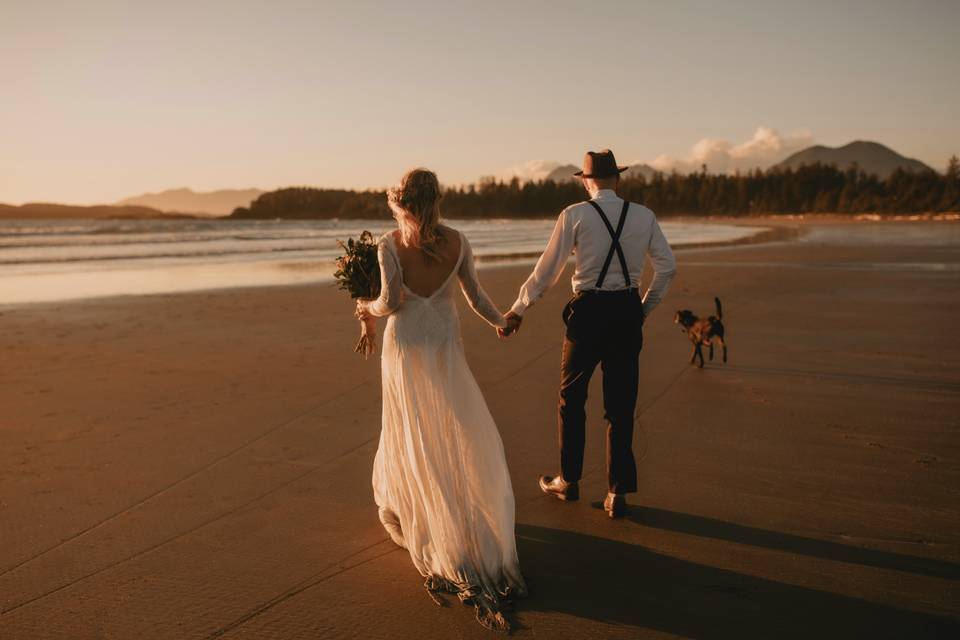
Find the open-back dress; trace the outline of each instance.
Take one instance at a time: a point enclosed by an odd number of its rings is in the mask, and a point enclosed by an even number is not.
[[[386,234],[379,240],[378,251],[382,285],[380,297],[365,307],[372,316],[388,316],[382,346],[382,429],[373,469],[373,490],[382,523],[398,545],[405,547],[435,601],[441,592],[457,593],[462,601],[475,606],[480,623],[497,631],[509,630],[500,610],[503,599],[527,593],[519,568],[515,537],[515,502],[500,434],[465,358],[455,297],[458,282],[471,308],[492,326],[503,327],[507,323],[479,283],[471,247],[460,232],[459,259],[444,283],[427,298],[416,294],[405,286],[394,234]]]

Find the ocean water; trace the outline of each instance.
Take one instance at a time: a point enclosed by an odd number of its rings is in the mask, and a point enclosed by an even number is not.
[[[326,281],[332,278],[334,260],[341,252],[335,241],[357,236],[366,229],[378,236],[395,227],[391,220],[254,221],[178,220],[0,220],[0,305],[6,305],[120,295],[165,293],[245,286],[262,286]],[[481,263],[531,261],[543,248],[553,228],[553,220],[450,220],[449,224],[465,233]],[[665,221],[660,224],[670,243],[676,245],[726,242],[753,235],[764,228],[706,223]]]

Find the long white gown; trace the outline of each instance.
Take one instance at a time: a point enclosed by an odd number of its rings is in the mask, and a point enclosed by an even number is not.
[[[373,469],[373,489],[381,520],[396,543],[406,548],[435,600],[438,592],[457,593],[462,601],[475,606],[480,624],[503,632],[509,628],[499,609],[503,599],[527,593],[516,553],[514,496],[499,432],[465,358],[454,295],[457,281],[472,309],[492,326],[503,327],[506,321],[479,284],[471,247],[459,231],[460,247],[458,262],[443,285],[427,298],[416,295],[405,286],[393,233],[380,238],[378,249],[382,286],[380,297],[365,307],[371,315],[389,316],[384,331],[381,363],[383,407],[381,435]]]

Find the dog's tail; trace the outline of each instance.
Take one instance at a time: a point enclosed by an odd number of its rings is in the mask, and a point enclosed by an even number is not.
[[[717,297],[715,297],[715,301],[717,316],[718,319],[722,319],[722,308],[720,299]]]

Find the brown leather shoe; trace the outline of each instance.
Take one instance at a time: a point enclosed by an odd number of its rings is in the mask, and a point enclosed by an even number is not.
[[[543,492],[549,495],[553,495],[561,500],[568,501],[576,501],[579,497],[579,490],[578,483],[564,481],[561,476],[554,477],[545,475],[541,475],[539,479],[539,485]]]
[[[603,507],[607,514],[611,519],[620,518],[626,515],[627,505],[624,495],[618,494],[612,496],[608,493],[604,501]]]

